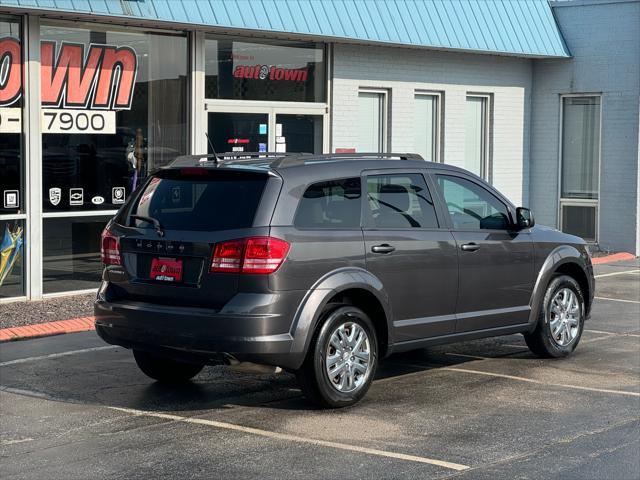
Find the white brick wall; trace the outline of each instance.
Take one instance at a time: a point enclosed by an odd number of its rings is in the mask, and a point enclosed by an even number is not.
[[[531,203],[538,221],[557,226],[558,202],[559,130],[560,94],[575,93],[602,93],[601,183],[600,188],[599,242],[602,248],[639,253],[638,170],[639,163],[638,140],[640,85],[640,1],[619,1],[597,2],[586,0],[580,2],[555,3],[554,12],[573,58],[569,60],[534,60],[530,184]]]
[[[468,92],[493,94],[493,145],[491,154],[493,167],[493,184],[518,205],[528,203],[529,119],[532,73],[532,61],[520,58],[353,45],[334,45],[332,149],[356,146],[357,131],[353,123],[357,118],[357,97],[359,88],[366,87],[387,89],[390,93],[389,150],[401,152],[414,152],[412,123],[415,90],[428,90],[444,92],[444,133],[443,158],[446,163],[461,165],[464,157],[465,99]]]

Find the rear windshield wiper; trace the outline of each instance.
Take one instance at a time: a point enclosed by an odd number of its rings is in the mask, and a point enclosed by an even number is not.
[[[164,230],[162,225],[159,220],[152,217],[134,214],[129,217],[135,220],[135,219],[150,223],[155,227],[156,232],[160,237],[164,237]]]

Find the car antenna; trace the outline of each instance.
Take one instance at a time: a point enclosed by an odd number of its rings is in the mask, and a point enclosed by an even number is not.
[[[206,132],[204,133],[207,139],[209,145],[214,155],[214,159],[215,165],[217,165],[219,159],[217,154],[215,150],[208,134],[208,132]]]

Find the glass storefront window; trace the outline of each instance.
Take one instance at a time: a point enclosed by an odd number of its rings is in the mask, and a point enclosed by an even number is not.
[[[384,138],[386,127],[386,114],[385,110],[386,98],[386,94],[382,92],[359,91],[358,96],[358,116],[356,120],[358,132],[357,151],[362,152],[384,152]]]
[[[43,223],[43,293],[49,293],[96,288],[100,280],[102,268],[100,254],[100,235],[110,218],[103,216],[98,217],[44,218]]]
[[[24,213],[25,198],[23,194],[24,176],[24,164],[22,152],[22,109],[23,105],[22,88],[22,54],[20,28],[20,23],[0,16],[0,196],[0,215]]]
[[[15,297],[24,295],[24,248],[25,243],[24,224],[23,220],[0,220],[0,298],[7,297]]]
[[[325,69],[324,48],[319,44],[314,44],[294,42],[258,43],[228,39],[223,37],[207,37],[205,41],[205,97],[212,99],[227,99],[306,102],[325,102]]]
[[[463,167],[481,177],[487,179],[488,175],[487,154],[488,126],[488,97],[484,96],[470,96],[466,97],[465,124],[465,138],[464,161]]]
[[[45,212],[60,211],[107,210],[119,208],[145,176],[187,151],[187,120],[188,52],[186,36],[143,32],[91,25],[46,24],[41,27],[41,65],[43,185],[43,208]]]
[[[600,142],[600,97],[594,96],[587,97],[563,97],[562,102],[562,189],[561,194],[562,198],[598,199]]]

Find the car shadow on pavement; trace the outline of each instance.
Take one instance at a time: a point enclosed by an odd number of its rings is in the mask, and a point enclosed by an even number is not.
[[[272,375],[237,373],[224,366],[207,367],[190,382],[179,385],[168,385],[154,382],[139,371],[129,351],[119,348],[114,348],[93,353],[90,357],[67,356],[44,362],[29,362],[3,367],[1,382],[2,389],[64,402],[163,412],[196,413],[205,410],[221,410],[240,407],[256,407],[293,410],[312,410],[317,408],[304,398],[293,375],[285,372]],[[459,344],[456,350],[459,354],[447,352],[442,346],[394,355],[380,362],[375,381],[399,378],[409,374],[458,365],[472,361],[480,356],[500,357],[513,353],[514,349],[503,349],[497,342],[484,340]]]

